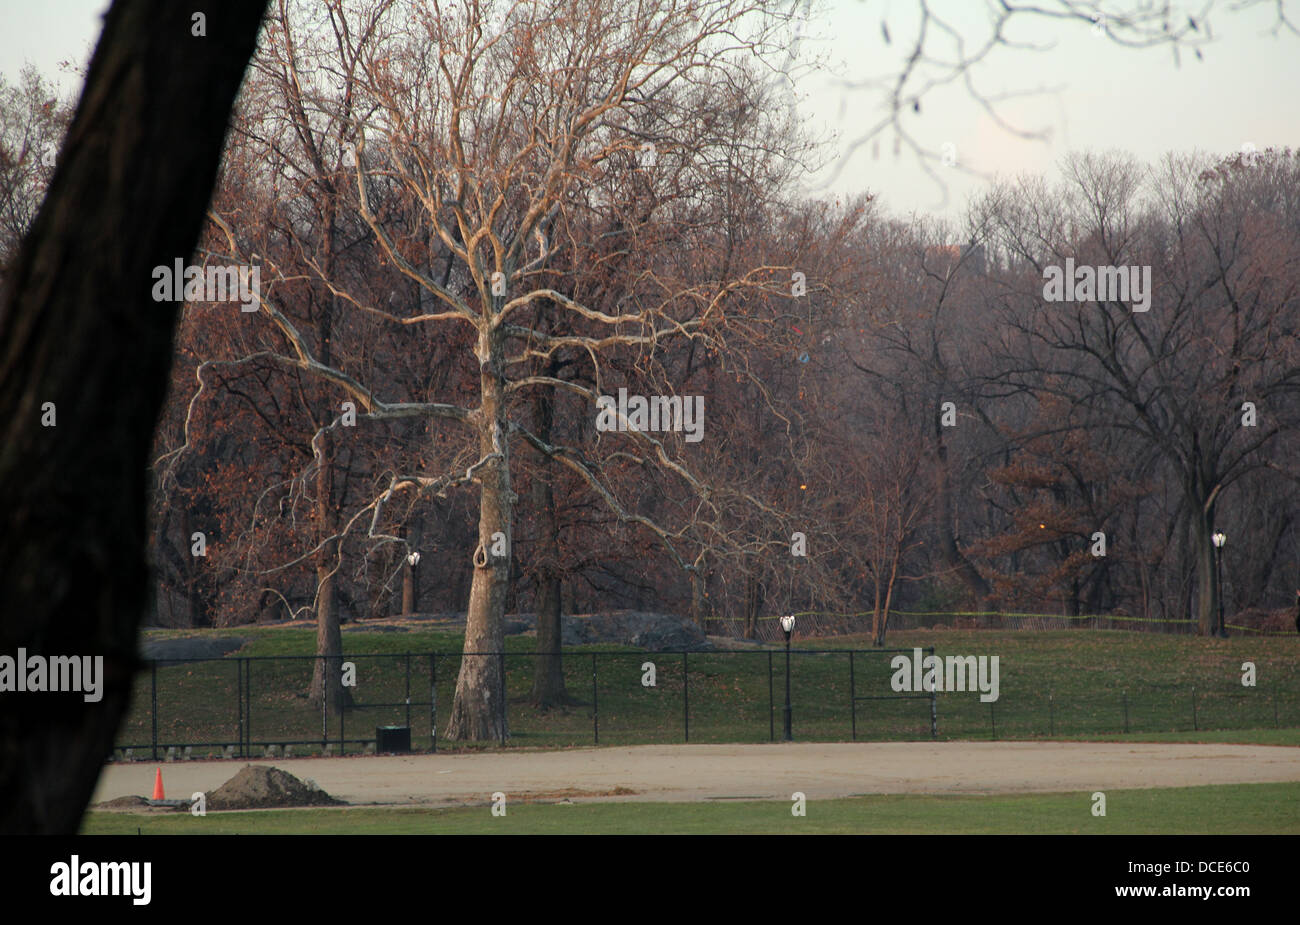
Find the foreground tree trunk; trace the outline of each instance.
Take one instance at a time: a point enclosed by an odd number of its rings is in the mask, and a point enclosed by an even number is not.
[[[160,0],[118,0],[109,12],[49,193],[14,264],[0,308],[0,502],[8,523],[0,535],[0,581],[5,603],[0,629],[0,653],[103,657],[102,699],[89,703],[79,694],[7,693],[0,717],[0,833],[75,833],[127,705],[136,658],[137,628],[147,607],[149,578],[145,555],[146,469],[157,415],[166,391],[176,307],[152,301],[153,268],[191,255],[207,208],[232,105],[258,32],[266,0],[228,0],[206,19],[206,36],[192,36],[194,7]],[[53,402],[56,426],[42,426],[43,405]]]

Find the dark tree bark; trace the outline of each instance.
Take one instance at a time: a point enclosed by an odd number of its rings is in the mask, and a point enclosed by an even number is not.
[[[706,630],[704,597],[705,595],[705,579],[701,572],[701,561],[697,560],[694,567],[690,572],[691,602],[691,619],[702,630]]]
[[[317,649],[308,702],[317,707],[328,697],[327,714],[335,714],[353,705],[350,693],[342,684],[342,645],[336,581],[341,550],[337,536],[339,524],[337,492],[334,482],[334,440],[327,429],[318,437],[321,451],[316,480],[316,511],[319,533],[323,543],[316,560],[317,584],[316,604],[317,614]],[[321,307],[318,324],[320,362],[327,365],[333,362],[331,347],[332,327],[337,298],[331,295]],[[326,235],[324,246],[326,272],[333,270],[335,208],[328,204],[325,217]],[[320,424],[327,424],[337,411],[325,398],[318,409]]]
[[[746,581],[746,592],[743,636],[747,639],[753,639],[757,637],[757,623],[766,602],[766,588],[762,581],[759,577],[751,575]]]
[[[547,708],[573,702],[565,689],[561,650],[562,642],[561,619],[561,571],[559,565],[558,520],[556,515],[554,493],[551,480],[553,465],[549,457],[538,453],[540,470],[532,485],[533,504],[536,513],[538,534],[537,541],[536,585],[537,655],[530,701],[537,706]],[[534,397],[534,421],[538,438],[547,443],[552,441],[555,395],[554,390],[538,390]],[[547,376],[557,376],[559,366],[553,357],[544,372]]]
[[[983,611],[987,609],[987,602],[991,590],[987,582],[958,546],[953,531],[954,510],[953,491],[947,448],[941,424],[936,415],[935,428],[937,465],[935,470],[936,478],[937,513],[936,524],[941,559],[945,566],[962,581],[968,591],[977,601],[977,609]],[[940,404],[936,400],[935,408]]]
[[[109,11],[72,126],[46,200],[12,268],[0,309],[0,503],[8,524],[0,534],[0,652],[6,654],[103,656],[103,699],[88,704],[80,694],[6,693],[0,715],[0,833],[75,833],[129,699],[139,624],[147,608],[146,473],[152,436],[168,381],[176,306],[152,301],[153,267],[191,256],[208,205],[232,105],[257,36],[266,0],[228,0],[207,10],[205,37],[190,34],[196,5],[159,0],[118,0]],[[55,402],[57,426],[42,427],[42,405]]]
[[[417,613],[419,606],[419,583],[418,564],[412,564],[407,558],[403,567],[403,583],[401,613],[407,615]],[[417,521],[410,526],[408,534],[409,547],[414,551],[418,550],[423,540],[423,532],[422,525]]]

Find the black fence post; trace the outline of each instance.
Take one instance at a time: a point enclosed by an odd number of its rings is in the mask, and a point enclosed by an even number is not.
[[[932,739],[937,739],[938,730],[937,725],[937,685],[932,684],[930,692],[931,724],[931,731]],[[927,648],[927,654],[933,656],[936,648],[932,646]]]
[[[158,729],[157,715],[157,661],[151,661],[151,750],[152,760],[157,761]]]
[[[1054,722],[1054,693],[1049,690],[1049,734],[1051,737],[1055,737]]]
[[[345,754],[346,748],[345,719],[346,710],[341,702],[339,711],[340,727],[340,755]],[[329,680],[328,673],[326,676],[326,683],[328,686]]]
[[[1279,721],[1278,717],[1277,694],[1277,690],[1275,685],[1272,693],[1274,720],[1275,728],[1278,728]]]
[[[436,753],[437,749],[436,720],[436,661],[437,653],[433,651],[430,655],[431,694],[430,709],[431,735],[431,741],[432,751]]]
[[[995,701],[990,701],[990,712],[992,728],[992,739],[997,740],[996,728]]]
[[[236,661],[237,673],[237,697],[238,731],[239,748],[242,756],[244,737],[244,682],[243,678],[244,670],[244,659],[239,657]]]
[[[1128,734],[1130,730],[1127,694],[1126,689],[1123,694],[1124,733]]]
[[[932,739],[937,739],[938,732],[937,715],[937,690],[933,689],[930,692],[931,731]]]
[[[1192,708],[1194,723],[1194,731],[1199,731],[1196,703],[1196,689],[1194,685],[1191,689]]]
[[[499,659],[501,715],[500,724],[500,745],[504,747],[506,743],[507,734],[506,729],[507,715],[506,692],[506,659],[504,651],[498,653]]]
[[[251,719],[251,706],[252,702],[251,689],[251,671],[253,663],[251,658],[246,661],[244,678],[245,684],[245,713],[246,717],[245,728],[245,740],[241,745],[241,757],[251,757],[251,734],[252,730]]]
[[[405,655],[405,689],[406,723],[405,723],[409,730],[411,723],[411,655],[409,651]]]
[[[850,649],[849,656],[850,678],[850,696],[851,718],[851,740],[856,742],[856,712],[855,679],[854,652]]]
[[[775,741],[774,713],[773,660],[772,652],[769,648],[767,654],[769,689],[769,713],[770,741]]]
[[[328,679],[326,685],[323,689],[322,704],[322,754],[328,745],[328,696],[327,691]]]
[[[683,650],[683,672],[684,694],[684,734],[685,742],[689,743],[689,678],[688,653]]]
[[[593,705],[593,724],[594,744],[599,745],[598,712],[598,661],[597,652],[592,652],[592,683]]]

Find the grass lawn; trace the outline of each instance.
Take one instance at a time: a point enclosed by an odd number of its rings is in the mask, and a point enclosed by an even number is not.
[[[1058,736],[1050,741],[1083,741],[1137,743],[1143,742],[1164,743],[1246,744],[1251,745],[1300,746],[1300,728],[1280,729],[1204,730],[1197,732],[1184,731],[1180,732],[1080,735]]]
[[[890,648],[936,647],[938,654],[998,656],[999,699],[990,705],[969,691],[938,694],[938,734],[944,739],[1083,739],[1300,744],[1300,637],[1210,638],[1137,632],[1070,629],[1037,631],[915,630],[890,634]],[[628,744],[685,742],[699,742],[761,742],[781,733],[785,654],[778,649],[690,654],[628,652],[613,646],[580,647],[565,653],[566,685],[575,702],[565,709],[543,712],[527,703],[533,670],[532,637],[506,638],[507,699],[512,746],[558,747],[593,744]],[[158,668],[158,742],[195,745],[199,756],[239,739],[242,718],[254,743],[297,742],[295,754],[319,752],[323,718],[305,700],[313,662],[315,642],[314,628],[245,627],[221,632],[248,638],[238,656],[278,656],[274,661],[248,661],[251,698],[244,718],[239,715],[237,658]],[[415,627],[399,632],[372,632],[363,625],[344,628],[344,650],[357,667],[356,708],[328,719],[330,739],[373,740],[376,725],[410,725],[415,749],[431,746],[430,689],[436,688],[438,725],[444,725],[452,699],[463,637],[447,629]],[[859,695],[892,695],[890,655],[847,652],[872,648],[865,636],[797,641],[791,665],[794,735],[801,741],[847,741],[854,735],[849,685]],[[859,700],[855,737],[868,741],[927,739],[930,735],[929,700]],[[149,744],[152,734],[150,675],[138,676],[133,704],[117,740],[120,746]],[[1243,688],[1241,664],[1249,660],[1256,666],[1257,686]],[[655,662],[656,686],[641,684],[644,661]],[[161,631],[156,636],[193,635],[200,631]],[[361,750],[361,741],[349,741],[348,752]],[[447,652],[431,664],[429,651]]]
[[[81,834],[201,834],[1300,834],[1300,783],[1108,791],[1105,817],[1093,817],[1090,792],[1000,796],[875,795],[808,803],[806,817],[792,817],[790,802],[723,801],[696,803],[508,803],[506,817],[492,817],[489,805],[455,809],[395,808],[313,809],[218,813],[196,818],[187,813],[167,814],[88,813]]]

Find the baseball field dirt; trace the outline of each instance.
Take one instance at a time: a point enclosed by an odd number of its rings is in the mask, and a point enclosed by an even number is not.
[[[1300,748],[1244,745],[1096,743],[953,742],[949,743],[830,743],[742,745],[657,745],[538,751],[520,749],[477,753],[191,762],[109,764],[102,773],[93,801],[98,802],[151,792],[156,765],[162,767],[168,798],[187,798],[196,792],[212,793],[247,764],[272,765],[315,784],[336,798],[355,805],[481,804],[498,790],[514,798],[541,797],[559,793],[585,799],[682,802],[733,799],[787,799],[797,790],[816,800],[878,793],[990,794],[1171,787],[1259,782],[1300,781]]]

